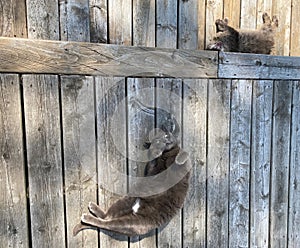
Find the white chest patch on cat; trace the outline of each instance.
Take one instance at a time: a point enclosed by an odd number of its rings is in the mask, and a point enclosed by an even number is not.
[[[140,208],[140,198],[137,198],[137,199],[134,204],[132,208],[133,212],[136,213],[137,213],[139,208]]]

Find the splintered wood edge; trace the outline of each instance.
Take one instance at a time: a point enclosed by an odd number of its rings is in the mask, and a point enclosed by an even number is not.
[[[0,37],[0,73],[26,73],[49,74],[76,74],[105,76],[146,77],[162,77],[185,78],[217,78],[218,68],[218,52],[212,51],[190,50],[166,49],[158,48],[125,46],[102,44],[79,42],[53,41],[12,38]]]

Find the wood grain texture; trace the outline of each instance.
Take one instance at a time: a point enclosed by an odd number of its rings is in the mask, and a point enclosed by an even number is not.
[[[240,27],[240,23],[241,19],[245,19],[241,13],[241,2],[244,2],[241,0],[224,0],[224,17],[229,19],[229,22],[230,26],[238,28]],[[243,18],[241,18],[242,16]]]
[[[0,218],[2,227],[0,231],[0,242],[2,247],[29,247],[28,227],[27,218],[27,202],[26,195],[25,172],[23,146],[22,118],[21,109],[21,102],[19,76],[11,74],[0,74],[0,155],[0,207]]]
[[[249,79],[286,79],[290,80],[295,79],[295,80],[300,79],[300,57],[290,57],[265,55],[263,56],[255,54],[220,53],[219,69],[218,74],[219,78]]]
[[[97,202],[97,188],[96,184],[97,180],[96,159],[95,121],[94,104],[94,82],[92,77],[64,76],[61,79],[62,110],[64,161],[64,172],[66,215],[67,235],[68,247],[96,247],[98,244],[98,233],[94,231],[89,232],[85,230],[74,238],[72,231],[75,225],[79,223],[82,214],[87,212],[87,207],[90,201]]]
[[[206,1],[204,0],[200,0],[202,1],[198,1],[198,29],[197,27],[198,33],[198,49],[202,50],[205,49],[206,45],[206,32],[205,34],[206,26]]]
[[[59,21],[58,0],[51,1],[29,0],[31,1],[26,0],[27,14],[28,37],[36,39],[44,39],[59,40]]]
[[[291,151],[291,167],[289,182],[290,187],[289,202],[289,216],[288,231],[289,235],[288,240],[288,247],[296,247],[300,246],[300,197],[299,199],[300,191],[299,185],[300,181],[300,169],[299,165],[300,161],[300,85],[299,81],[293,83],[293,99],[292,120],[292,124]]]
[[[131,35],[132,31],[132,0],[109,0],[108,3],[108,12],[109,16],[108,20],[109,34],[109,44],[127,45],[127,46],[132,44],[132,39]]]
[[[90,39],[90,29],[89,20],[90,22],[89,2],[85,0],[71,0],[67,1],[60,1],[59,7],[60,7],[59,15],[60,17],[60,40],[77,41],[83,41],[88,42]]]
[[[125,98],[125,83],[124,78],[115,78],[95,77],[96,93],[97,127],[97,157],[99,193],[98,199],[100,207],[106,211],[115,201],[127,193],[127,184],[126,175],[127,171],[126,164],[126,152],[127,148],[126,139],[126,105],[122,102]],[[100,246],[104,248],[116,247],[117,248],[128,248],[128,237],[121,237],[112,232],[108,232],[100,231]],[[120,121],[118,125],[114,126],[113,123],[113,115],[118,108],[118,117]],[[126,176],[124,181],[119,180],[116,171]]]
[[[1,50],[0,59],[0,72],[18,72],[68,74],[85,74],[106,76],[104,75],[141,76],[162,77],[168,75],[174,77],[187,77],[191,78],[198,77],[216,77],[217,69],[217,52],[205,51],[197,51],[134,47],[87,43],[71,42],[37,41],[21,39],[0,38],[0,46]]]
[[[290,144],[291,109],[292,91],[292,82],[286,81],[287,82],[276,81],[274,85],[274,102],[273,117],[272,150],[271,179],[271,195],[270,224],[270,247],[278,247],[282,248],[287,247],[288,213],[289,176]]]
[[[156,1],[156,45],[157,47],[166,48],[176,48],[177,44],[177,32],[178,28],[177,21],[177,10],[178,2],[176,1],[169,0],[166,0],[162,1]]]
[[[108,33],[108,11],[107,0],[91,0],[89,1],[90,5],[90,34],[91,42],[100,43],[108,43],[107,35]]]
[[[231,82],[228,80],[210,80],[209,83],[208,106],[208,122],[207,167],[207,246],[212,248],[219,247],[227,247],[228,243],[228,205],[229,197],[228,193],[229,185],[229,136],[230,108],[230,86]]]
[[[256,29],[257,4],[256,0],[255,2],[251,0],[242,0],[241,3],[241,19],[240,28],[243,29]]]
[[[128,116],[127,118],[128,122],[127,126],[128,128],[128,172],[130,176],[136,177],[140,177],[144,176],[145,162],[139,161],[136,158],[138,154],[145,150],[144,146],[145,142],[149,141],[149,132],[155,128],[155,115],[152,116],[141,111],[137,104],[131,101],[137,100],[147,106],[151,107],[155,107],[155,88],[154,79],[135,79],[129,78],[127,82],[128,102],[127,110]],[[137,241],[131,238],[130,248],[149,247],[156,247],[156,229],[151,234],[151,236],[145,237],[139,237]],[[132,184],[133,182],[129,180],[129,189],[131,189],[133,185]]]
[[[182,119],[182,101],[178,100],[182,98],[182,81],[179,79],[157,79],[156,92],[156,105],[159,106],[168,112],[173,114],[176,120],[181,127]],[[182,235],[181,237],[182,229],[182,217],[181,212],[178,212],[176,216],[171,220],[165,228],[159,228],[158,241],[158,247],[171,247],[178,248],[182,247]],[[179,139],[182,143],[181,137],[182,131],[182,126],[180,129]],[[157,127],[162,123],[156,122]]]
[[[63,187],[61,149],[60,115],[59,106],[58,76],[28,75],[23,75],[26,134],[27,153],[28,163],[29,189],[31,222],[32,242],[32,247],[65,247],[65,242],[64,216],[63,195]]]
[[[214,35],[215,37],[216,32],[215,21],[218,19],[222,19],[223,17],[223,10],[224,0],[214,0],[212,1],[207,1],[206,8],[206,26],[205,30],[206,34],[206,43],[205,47],[211,42],[212,42]]]
[[[192,170],[190,182],[190,186],[183,210],[183,247],[206,247],[206,177],[207,171],[206,150],[207,110],[207,100],[208,80],[204,79],[195,80],[187,79],[183,81],[183,140],[182,145],[183,149],[189,153],[192,166]]]
[[[270,178],[272,135],[272,114],[273,106],[272,102],[273,98],[273,81],[254,81],[253,84],[252,113],[252,129],[251,160],[251,180],[250,199],[251,203],[250,208],[250,247],[262,247],[266,248],[269,247],[269,215],[270,203],[269,199],[270,195]]]
[[[133,0],[133,16],[132,20],[133,22],[132,26],[133,32],[133,38],[132,36],[134,46],[141,46],[154,47],[155,45],[155,9],[156,11],[155,4],[155,0]]]
[[[232,80],[231,103],[230,144],[230,167],[229,176],[230,180],[229,209],[229,247],[247,247],[249,242],[249,221],[250,201],[249,197],[250,187],[250,176],[251,132],[251,119],[252,81],[240,80]]]
[[[278,24],[279,24],[277,30],[276,28],[275,37],[275,43],[273,51],[274,56],[275,55],[283,55],[288,56],[290,53],[290,49],[291,17],[291,12],[292,0],[278,0],[276,1],[272,1],[272,13],[277,16],[279,21]],[[296,37],[298,36],[298,40],[299,38],[299,33]]]
[[[300,22],[298,14],[300,13],[300,2],[296,0],[292,0],[292,7],[291,11],[292,11],[291,16],[291,20],[290,43],[290,55],[293,56],[300,56],[300,39],[299,28]]]
[[[179,5],[178,34],[178,47],[182,49],[194,49],[194,50],[198,48],[198,31],[197,33],[198,27],[198,1],[196,0],[192,0],[188,1],[179,1]]]
[[[10,1],[2,0],[0,2],[0,32],[1,36],[12,37],[18,37],[23,38],[27,37],[26,17],[25,4],[26,0],[14,0]]]

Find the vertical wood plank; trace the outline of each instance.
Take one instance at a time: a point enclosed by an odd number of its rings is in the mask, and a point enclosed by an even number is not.
[[[204,79],[194,80],[185,79],[183,86],[183,141],[182,146],[190,155],[190,159],[193,166],[190,182],[190,186],[183,210],[183,247],[206,247],[206,175],[207,171],[206,162],[206,141],[207,119],[207,100],[208,80]]]
[[[90,41],[89,14],[89,4],[88,0],[69,0],[67,1],[60,1],[59,5],[60,9],[60,36],[61,40],[78,41]]]
[[[300,85],[299,81],[293,83],[293,98],[292,121],[292,126],[291,149],[291,164],[290,179],[289,210],[289,227],[288,231],[289,235],[288,240],[288,247],[299,247],[300,245],[300,196],[300,190],[299,186],[300,182],[300,166],[299,168],[300,160]]]
[[[229,247],[247,247],[249,242],[248,238],[249,228],[249,210],[250,170],[250,159],[251,137],[251,115],[252,81],[240,80],[233,80],[232,83],[231,117],[230,134],[230,177],[229,214]]]
[[[108,16],[107,15],[108,6],[107,5],[107,0],[90,0],[90,32],[91,42],[100,43],[106,43],[108,42],[107,35]]]
[[[157,79],[157,89],[156,96],[157,106],[164,106],[164,110],[170,113],[172,113],[176,116],[176,120],[180,125],[182,122],[182,102],[178,102],[178,97],[181,98],[182,96],[182,81],[179,79]],[[178,213],[169,223],[164,229],[160,228],[158,236],[158,243],[159,247],[174,247],[178,248],[182,246],[182,217],[179,211]],[[169,95],[166,103],[166,94],[160,92],[161,89],[168,92]],[[182,127],[180,127],[180,135],[182,132]],[[156,126],[161,125],[157,121]],[[181,137],[179,135],[179,140]]]
[[[131,25],[132,21],[132,0],[109,0],[108,3],[109,9],[108,13],[109,13],[108,17],[109,21],[109,43],[112,44],[127,45],[131,45],[131,35],[132,29]]]
[[[107,210],[121,195],[116,195],[120,192],[126,193],[127,189],[127,181],[123,182],[119,180],[114,172],[116,170],[126,176],[127,171],[126,166],[126,106],[122,100],[125,99],[125,84],[123,78],[115,78],[95,77],[96,91],[97,124],[97,157],[99,193],[99,204],[102,209]],[[114,233],[100,231],[100,247],[107,248],[111,247],[122,248],[128,248],[128,238],[120,237]],[[123,125],[118,125],[114,129],[111,122],[114,112],[118,107],[120,116],[117,116]],[[119,138],[117,141],[113,139],[112,134]],[[119,151],[118,147],[125,148]]]
[[[64,216],[63,195],[62,162],[61,157],[61,141],[60,122],[58,80],[57,76],[29,75],[23,75],[26,132],[27,154],[28,160],[29,190],[31,215],[32,247],[65,247],[65,242]]]
[[[132,25],[133,31],[133,45],[136,46],[141,46],[154,47],[155,45],[155,0],[133,0],[133,27]]]
[[[207,247],[228,247],[228,188],[229,160],[229,132],[230,110],[230,80],[209,80],[208,113],[208,130],[207,177]]]
[[[300,56],[300,39],[299,28],[300,23],[298,14],[300,13],[300,2],[296,0],[292,0],[292,5],[291,12],[292,10],[291,17],[291,22],[290,43],[291,41],[290,54],[292,56]]]
[[[1,12],[0,19],[0,32],[1,36],[10,37],[16,37],[25,38],[27,37],[26,16],[26,10],[25,12],[26,7],[25,4],[26,0],[14,0],[10,1],[2,0],[0,2],[0,8]]]
[[[271,156],[272,110],[273,88],[273,81],[255,81],[253,85],[252,114],[252,127],[251,168],[252,166],[251,175],[251,186],[250,193],[251,191],[250,220],[250,247],[262,247],[266,248],[269,247],[269,214],[270,204],[269,200],[270,194],[270,170]]]
[[[29,247],[30,243],[28,219],[27,199],[26,190],[26,168],[24,156],[23,136],[22,125],[22,108],[20,80],[19,75],[5,74],[1,74],[0,77],[0,166],[0,217],[2,225],[0,233],[0,244],[4,247]],[[7,37],[16,37],[27,38],[25,0],[14,0],[10,1],[0,0],[0,35]]]
[[[128,144],[133,144],[128,147],[128,172],[130,176],[136,177],[140,177],[144,176],[145,163],[141,162],[135,160],[133,154],[140,152],[142,150],[146,150],[143,146],[148,139],[150,131],[154,129],[155,125],[155,117],[146,114],[140,111],[138,105],[130,103],[128,105]],[[155,106],[155,100],[154,79],[135,79],[129,78],[127,84],[128,100],[137,100],[142,103],[146,106]],[[147,247],[156,247],[156,236],[154,231],[151,236],[138,240],[131,239],[130,248]],[[131,187],[131,183],[129,180],[129,188]]]
[[[157,35],[156,39],[156,43],[157,47],[170,48],[176,48],[177,44],[177,1],[165,0],[163,1],[156,1],[156,35]]]
[[[96,162],[95,127],[94,100],[94,83],[92,77],[65,76],[61,77],[62,111],[63,135],[65,182],[65,190],[67,237],[68,247],[97,247],[98,241],[98,233],[94,231],[84,231],[73,237],[72,231],[74,226],[80,221],[81,215],[87,211],[87,207],[90,201],[96,202],[97,189],[96,182]]]
[[[287,230],[288,208],[288,188],[289,176],[290,142],[291,109],[292,89],[292,82],[286,81],[276,81],[274,87],[274,108],[273,112],[272,155],[271,178],[271,198],[270,221],[270,247],[281,248],[287,247]]]
[[[62,76],[61,80],[63,139],[64,149],[65,191],[67,242],[69,247],[80,246],[94,247],[98,246],[98,233],[94,231],[90,232],[84,231],[75,237],[73,237],[72,231],[74,227],[80,220],[81,215],[87,211],[88,202],[97,202],[97,196],[96,153],[94,99],[94,83],[92,77],[72,76]],[[60,2],[60,34],[62,40],[83,41],[89,42],[90,38],[89,17],[89,5],[88,0],[72,1],[64,1]]]
[[[291,0],[283,1],[277,0],[279,1],[272,1],[272,13],[276,15],[277,15],[279,21],[279,25],[277,29],[276,28],[275,43],[274,52],[272,52],[276,55],[284,55],[288,56],[290,52],[290,35],[291,29],[290,31],[291,23]]]
[[[198,31],[197,33],[198,27],[198,0],[193,0],[189,1],[179,1],[179,13],[178,34],[178,48],[183,49],[197,49],[198,47]]]
[[[203,50],[204,48],[205,50],[206,32],[206,1],[204,0],[198,0],[198,12],[197,10],[198,16],[198,29],[197,27],[198,33],[198,45],[197,49]]]
[[[239,28],[240,26],[240,22],[241,16],[244,18],[241,14],[241,2],[245,2],[244,1],[238,0],[224,0],[224,17],[227,18],[225,17],[229,18],[229,24],[234,27]]]
[[[205,247],[206,243],[205,236],[205,226],[206,220],[205,216],[206,210],[206,130],[207,92],[207,80],[184,80],[183,87],[183,124],[182,129],[183,135],[182,148],[189,152],[191,161],[193,166],[193,170],[191,175],[189,192],[182,211],[182,219],[183,223],[182,236],[183,247]],[[205,29],[205,1],[179,1],[178,45],[179,49],[196,49],[199,47],[204,48],[205,40],[205,34],[196,31],[200,22],[202,25],[202,29]],[[201,44],[198,44],[199,40]]]
[[[256,22],[257,10],[256,1],[248,0],[243,0],[241,3],[241,19],[240,28],[243,29],[256,29]]]
[[[44,39],[59,40],[59,27],[58,4],[58,0],[50,1],[30,0],[26,1],[27,12],[28,34],[28,38],[40,39]]]
[[[29,247],[27,216],[27,209],[24,158],[23,150],[22,121],[20,91],[19,78],[17,75],[7,74],[0,74],[0,155],[0,189],[1,193],[0,198],[0,217],[2,225],[0,232],[0,242],[3,247]]]
[[[223,0],[216,0],[212,1],[208,1],[206,7],[206,45],[211,42],[216,33],[215,21],[218,19],[223,18]]]

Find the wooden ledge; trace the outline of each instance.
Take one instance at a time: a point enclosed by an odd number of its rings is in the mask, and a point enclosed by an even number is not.
[[[55,41],[35,40],[0,37],[0,73],[31,73],[54,74],[80,74],[89,75],[112,76],[157,77],[196,78],[216,78],[218,66],[218,52],[206,51],[167,49],[144,47],[133,47],[92,43],[76,42]]]

